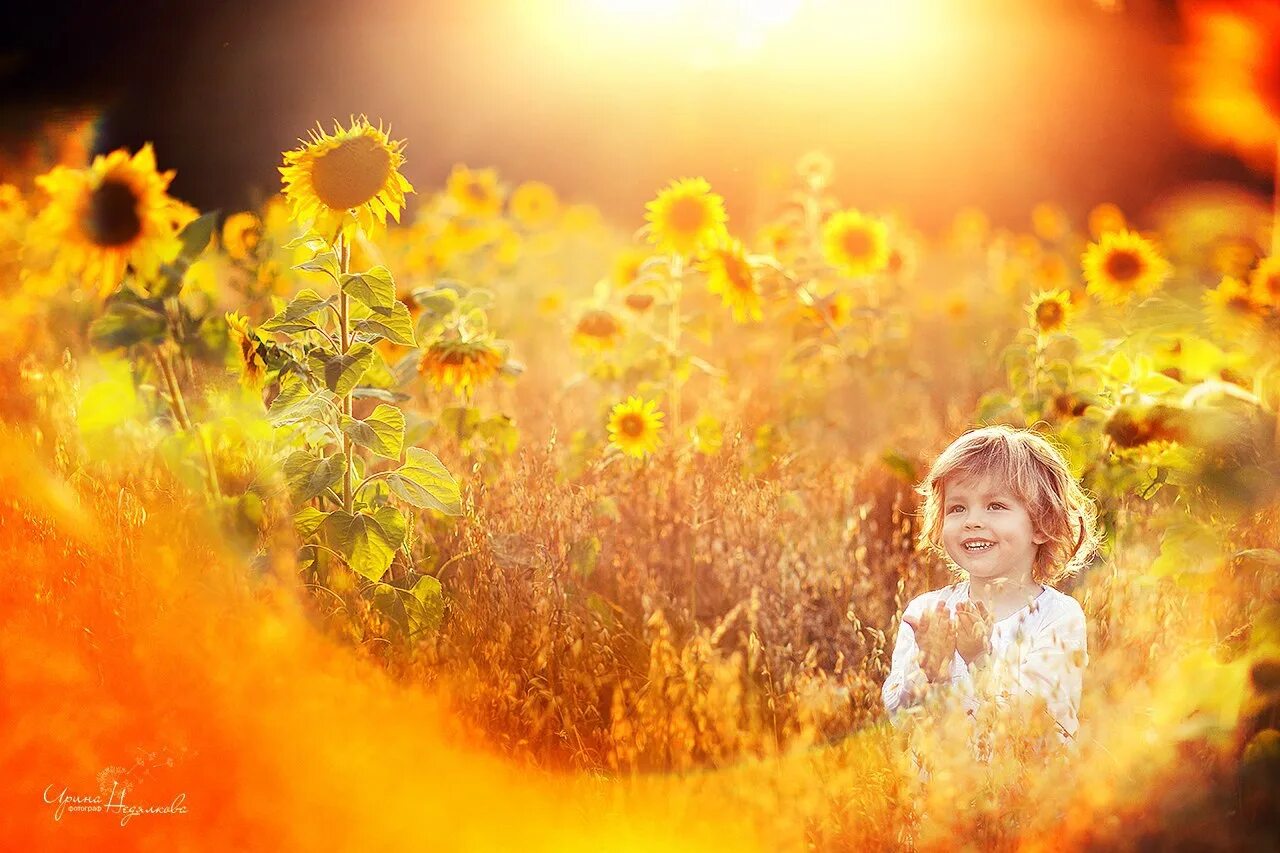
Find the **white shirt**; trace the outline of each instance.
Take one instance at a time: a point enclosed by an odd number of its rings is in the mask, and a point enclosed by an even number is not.
[[[993,625],[990,660],[983,665],[989,688],[976,691],[969,669],[958,652],[953,657],[946,685],[935,683],[932,687],[951,687],[970,715],[975,715],[983,702],[992,702],[1004,710],[1013,699],[1027,695],[1042,697],[1059,728],[1058,735],[1065,742],[1072,742],[1076,736],[1084,667],[1088,664],[1086,627],[1083,610],[1075,599],[1046,585],[1038,597],[1026,606]],[[894,726],[903,725],[898,710],[920,704],[930,682],[920,666],[921,654],[910,625],[903,621],[900,625],[892,657],[891,670],[882,688],[882,700]],[[916,620],[942,600],[953,617],[957,603],[969,599],[969,582],[965,581],[919,595],[908,604],[903,614]]]

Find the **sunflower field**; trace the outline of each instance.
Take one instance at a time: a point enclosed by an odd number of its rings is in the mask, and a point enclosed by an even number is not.
[[[0,162],[0,485],[0,835],[6,849],[1048,850],[1276,847],[1280,786],[1280,216],[1269,199],[1189,188],[1173,202],[1135,212],[1100,196],[1082,204],[1039,203],[1012,227],[974,206],[954,211],[944,228],[917,226],[908,210],[870,206],[837,190],[842,162],[815,149],[792,159],[777,202],[746,223],[729,214],[735,199],[698,174],[673,176],[625,218],[474,162],[428,178],[387,125],[358,114],[314,127],[275,163],[281,179],[253,209],[203,212],[175,197],[162,147],[94,151],[87,126]],[[1018,750],[975,764],[940,725],[926,734],[939,763],[931,779],[919,778],[880,698],[904,605],[951,580],[946,563],[920,546],[918,484],[939,451],[965,430],[992,423],[1038,430],[1059,446],[1098,507],[1103,546],[1063,587],[1085,610],[1090,650],[1075,751],[1046,756]],[[1280,140],[1280,17],[1269,3],[1186,3],[1181,93],[1196,139],[1271,177]]]

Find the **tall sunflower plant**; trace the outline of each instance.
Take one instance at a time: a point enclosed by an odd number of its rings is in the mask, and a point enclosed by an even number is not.
[[[304,289],[258,329],[283,341],[274,346],[278,390],[266,415],[284,439],[283,471],[297,509],[294,522],[303,541],[301,565],[323,574],[334,555],[365,580],[375,603],[384,602],[411,632],[430,628],[440,613],[441,590],[436,578],[423,574],[408,588],[383,582],[397,555],[411,565],[408,541],[411,517],[400,505],[456,516],[462,513],[459,485],[433,452],[406,443],[406,416],[398,404],[408,397],[393,390],[394,379],[376,345],[418,346],[410,310],[397,297],[395,281],[386,266],[353,272],[350,268],[351,243],[359,232],[376,233],[389,216],[397,221],[411,184],[400,174],[403,143],[391,141],[386,132],[361,117],[330,134],[318,129],[297,150],[286,152],[282,172],[285,195],[297,219],[310,229],[298,242],[314,249],[314,256],[298,268],[322,274],[334,285],[331,294]],[[372,410],[358,418],[355,406],[355,400],[376,402]],[[408,581],[408,570],[391,580]]]

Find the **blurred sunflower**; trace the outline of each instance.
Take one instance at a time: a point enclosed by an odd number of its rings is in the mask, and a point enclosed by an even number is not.
[[[1064,290],[1056,289],[1035,294],[1029,306],[1029,314],[1032,325],[1040,335],[1047,335],[1065,328],[1070,321],[1074,311],[1070,294]]]
[[[245,211],[232,214],[225,219],[222,231],[222,241],[227,254],[235,260],[247,260],[254,252],[261,239],[262,233],[262,223],[254,213]]]
[[[609,442],[630,456],[641,457],[656,450],[660,443],[660,434],[664,414],[657,410],[655,401],[643,401],[639,396],[630,396],[626,402],[616,404],[612,409],[608,424]]]
[[[1116,205],[1108,202],[1104,202],[1093,207],[1088,214],[1088,228],[1094,239],[1099,239],[1106,233],[1125,230],[1127,226],[1126,219],[1121,209]]]
[[[472,171],[464,165],[459,164],[454,166],[447,180],[446,191],[448,195],[458,206],[464,215],[480,218],[487,218],[495,216],[501,211],[503,200],[495,169],[489,168]]]
[[[747,260],[744,248],[740,241],[732,238],[723,238],[719,245],[707,250],[697,266],[708,275],[708,292],[720,296],[725,306],[731,308],[736,322],[761,321],[763,317],[760,293],[754,272]]]
[[[512,216],[523,225],[530,228],[538,228],[550,224],[554,219],[558,210],[558,199],[553,189],[543,182],[530,181],[521,184],[513,192],[509,201],[509,210]]]
[[[34,180],[48,195],[50,200],[35,222],[33,241],[56,250],[56,265],[64,272],[81,275],[88,282],[97,284],[99,297],[105,297],[118,286],[128,265],[145,278],[157,276],[161,264],[174,259],[179,251],[178,229],[190,219],[189,209],[166,194],[175,172],[157,173],[153,148],[149,143],[131,157],[124,149],[97,156],[87,169],[72,169],[61,165]]]
[[[1245,283],[1234,277],[1226,276],[1215,289],[1207,291],[1202,295],[1207,319],[1211,328],[1224,338],[1231,339],[1250,335],[1258,330],[1263,320],[1263,308],[1254,298],[1253,291]]]
[[[826,222],[823,229],[823,250],[827,261],[844,275],[857,276],[878,272],[887,266],[889,257],[886,225],[881,220],[867,216],[856,210],[847,210],[834,213]]]
[[[344,129],[336,120],[333,134],[329,135],[319,126],[310,132],[310,141],[302,140],[300,148],[284,153],[284,166],[280,167],[285,195],[292,204],[293,215],[332,242],[342,233],[350,244],[359,229],[370,235],[379,226],[385,226],[388,214],[397,222],[405,205],[405,194],[414,191],[412,185],[398,170],[404,164],[403,141],[391,141],[381,126],[373,127],[364,116],[351,118],[351,126]]]
[[[228,335],[233,351],[239,354],[241,380],[248,386],[256,388],[261,387],[266,371],[265,355],[267,351],[266,344],[249,325],[248,320],[237,312],[230,312],[225,315],[228,326]]]
[[[1180,108],[1196,133],[1207,143],[1232,149],[1255,166],[1268,171],[1276,167],[1276,141],[1280,136],[1280,7],[1271,0],[1233,0],[1229,2],[1185,3],[1185,22],[1189,36],[1179,69],[1186,88]]]
[[[649,257],[648,253],[641,249],[634,247],[625,247],[614,257],[610,275],[612,282],[619,287],[624,287],[632,283],[639,276],[642,263]]]
[[[834,165],[831,157],[820,151],[813,150],[803,155],[796,161],[796,173],[808,189],[815,191],[825,188],[831,181],[834,170]]]
[[[584,349],[595,350],[613,349],[624,328],[609,310],[593,309],[584,313],[577,322],[572,337],[574,344]]]
[[[756,243],[765,252],[779,258],[785,257],[796,248],[798,241],[796,229],[788,223],[779,221],[767,224],[758,231],[756,237]]]
[[[659,251],[684,256],[692,255],[702,249],[714,244],[725,232],[726,215],[722,197],[712,192],[709,184],[704,178],[687,178],[673,181],[645,206],[649,241],[657,245]]]
[[[1147,296],[1159,289],[1172,270],[1171,266],[1148,240],[1133,231],[1105,233],[1097,243],[1090,244],[1082,257],[1083,272],[1089,292],[1114,305],[1123,305],[1135,296]]]
[[[1249,277],[1253,299],[1262,305],[1280,308],[1280,259],[1266,258],[1251,272]]]
[[[437,390],[450,387],[456,394],[461,395],[493,377],[503,365],[506,356],[494,341],[487,335],[463,335],[455,332],[437,339],[424,349],[418,364],[418,372],[432,382]]]
[[[1070,225],[1065,211],[1056,205],[1045,203],[1039,203],[1033,207],[1031,215],[1033,230],[1037,236],[1046,241],[1053,243],[1060,241],[1068,233]]]
[[[990,223],[986,213],[977,208],[969,207],[958,211],[951,225],[949,236],[949,241],[954,249],[961,251],[969,251],[979,248],[989,235]]]

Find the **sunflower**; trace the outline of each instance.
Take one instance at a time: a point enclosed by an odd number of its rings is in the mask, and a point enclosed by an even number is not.
[[[1087,221],[1089,230],[1094,239],[1100,239],[1103,234],[1115,231],[1122,231],[1126,229],[1127,223],[1123,212],[1116,204],[1105,202],[1097,205],[1090,210]]]
[[[262,223],[254,213],[246,211],[232,214],[226,218],[222,231],[223,245],[228,255],[236,260],[247,260],[254,252],[261,239],[263,227]]]
[[[780,221],[766,224],[756,234],[756,244],[762,247],[765,252],[779,258],[788,255],[798,245],[798,236],[795,227],[785,222]]]
[[[1171,266],[1148,240],[1133,231],[1105,233],[1096,243],[1089,245],[1082,257],[1083,272],[1089,292],[1114,305],[1123,305],[1135,296],[1147,296],[1159,289],[1172,270]]]
[[[504,354],[492,339],[485,335],[465,336],[454,334],[436,340],[425,349],[419,361],[418,372],[430,380],[438,390],[448,386],[457,394],[462,394],[493,377],[502,366],[505,360]]]
[[[1253,298],[1257,303],[1275,308],[1280,308],[1280,259],[1268,258],[1261,261],[1258,265],[1250,274],[1250,282]]]
[[[285,195],[292,204],[293,215],[333,242],[340,232],[350,243],[359,229],[372,234],[378,226],[385,226],[388,214],[397,222],[405,205],[405,194],[414,191],[412,185],[398,170],[404,164],[403,141],[392,141],[380,125],[374,128],[364,116],[351,118],[351,126],[345,129],[336,122],[333,134],[329,135],[319,126],[310,132],[310,141],[301,140],[301,147],[284,154],[284,166],[280,168]]]
[[[640,267],[649,256],[644,250],[634,247],[625,247],[615,257],[612,265],[610,277],[613,283],[619,287],[624,287],[632,283],[640,274]]]
[[[234,351],[238,353],[242,382],[251,387],[260,388],[266,373],[265,354],[267,350],[266,344],[262,341],[257,332],[250,328],[248,320],[237,312],[230,312],[225,315],[228,326],[228,337]]]
[[[1241,0],[1230,3],[1188,3],[1185,16],[1189,38],[1179,68],[1185,86],[1180,110],[1198,136],[1209,144],[1232,149],[1261,170],[1275,168],[1277,139],[1280,135],[1280,9],[1270,0]]]
[[[657,410],[655,401],[643,401],[639,396],[630,396],[626,402],[616,404],[612,409],[608,425],[609,441],[623,452],[636,457],[642,457],[656,450],[660,443],[659,433],[662,428],[663,413]]]
[[[659,193],[657,197],[646,204],[649,241],[657,245],[659,251],[685,256],[692,255],[702,249],[715,244],[725,233],[726,214],[722,197],[712,192],[709,184],[704,178],[687,178],[674,181]]]
[[[867,216],[856,210],[846,210],[835,213],[827,220],[823,230],[823,251],[828,262],[845,276],[860,276],[877,272],[887,267],[889,256],[886,225],[881,220]]]
[[[1069,322],[1074,311],[1070,294],[1064,290],[1056,289],[1038,293],[1033,298],[1028,308],[1032,325],[1042,336],[1064,329]]]
[[[544,182],[530,181],[521,184],[513,192],[509,201],[509,211],[514,218],[526,227],[535,228],[546,226],[554,220],[559,204],[555,191]]]
[[[708,292],[721,296],[725,306],[731,308],[736,322],[761,321],[763,317],[761,306],[761,294],[753,271],[747,260],[743,245],[737,239],[725,238],[719,245],[706,251],[698,266],[708,275]]]
[[[1234,277],[1224,276],[1217,288],[1204,292],[1203,299],[1207,319],[1212,329],[1224,339],[1232,339],[1250,335],[1258,330],[1263,320],[1263,307],[1254,299],[1254,291],[1242,281]]]
[[[820,151],[814,150],[802,155],[796,162],[796,173],[806,187],[813,191],[821,190],[829,184],[833,176],[834,166],[832,159],[826,154]]]
[[[177,230],[189,220],[189,210],[166,194],[175,172],[157,173],[153,148],[149,143],[131,157],[124,149],[97,156],[88,168],[76,169],[60,166],[34,180],[50,199],[35,223],[37,241],[56,248],[60,272],[76,274],[97,285],[99,297],[105,297],[118,286],[128,265],[145,278],[155,278],[162,264],[175,258],[180,248]]]
[[[584,349],[603,350],[614,348],[624,328],[609,310],[593,309],[584,313],[578,321],[573,332],[573,342]]]
[[[447,180],[446,191],[464,215],[479,218],[488,218],[496,216],[501,211],[503,199],[495,169],[481,169],[474,171],[461,164],[454,166]]]
[[[1055,205],[1047,203],[1039,203],[1033,207],[1031,214],[1033,229],[1036,235],[1047,242],[1056,243],[1066,236],[1069,230],[1069,222],[1065,211]]]

